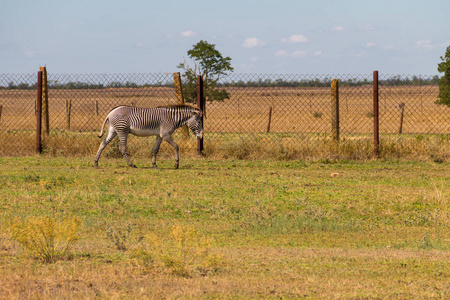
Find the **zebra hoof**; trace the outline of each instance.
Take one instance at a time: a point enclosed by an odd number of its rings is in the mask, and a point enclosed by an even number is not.
[[[133,164],[131,164],[130,167],[132,168],[136,168],[138,167]]]
[[[177,162],[175,165],[175,169],[178,169],[179,168],[179,164]]]

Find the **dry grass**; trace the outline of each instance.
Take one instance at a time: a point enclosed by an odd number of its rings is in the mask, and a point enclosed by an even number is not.
[[[233,262],[228,265],[228,271],[222,274],[191,279],[147,271],[143,262],[136,260],[101,262],[94,266],[86,259],[58,263],[45,268],[36,264],[33,271],[23,263],[13,266],[8,270],[0,269],[2,281],[0,293],[3,297],[12,298],[19,296],[23,298],[128,298],[132,299],[153,298],[194,298],[198,299],[219,298],[223,299],[236,298],[292,298],[351,299],[374,298],[409,299],[439,298],[444,299],[448,296],[448,264],[444,262],[450,260],[448,253],[433,251],[316,249],[267,249],[244,247],[232,251],[224,250]],[[31,260],[22,262],[34,264]]]

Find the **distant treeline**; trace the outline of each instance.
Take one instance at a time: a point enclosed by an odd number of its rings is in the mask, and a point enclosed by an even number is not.
[[[227,82],[217,85],[223,87],[330,87],[333,78],[326,77],[322,79],[318,78],[310,79],[293,80],[279,79],[260,79],[253,81],[246,81],[240,80],[236,82]],[[437,85],[439,82],[439,76],[427,77],[416,76],[408,77],[397,75],[384,80],[379,78],[379,84],[391,86],[400,86],[415,85],[419,86],[424,85]],[[366,78],[357,78],[341,79],[337,78],[340,86],[357,86],[372,85],[372,79]]]
[[[323,78],[293,79],[266,79],[260,78],[253,80],[223,81],[215,85],[218,87],[330,87],[333,78],[327,77]],[[124,82],[115,81],[107,84],[97,83],[92,83],[79,81],[63,83],[49,81],[49,89],[97,89],[120,88],[134,88],[157,87],[174,87],[173,82],[158,82],[154,83],[138,84],[130,81]],[[432,77],[428,76],[407,76],[395,75],[386,79],[380,78],[378,84],[388,86],[405,86],[412,85],[416,86],[429,85],[437,85],[439,82],[439,76],[436,75]],[[371,78],[353,78],[339,79],[339,86],[363,86],[372,84]],[[11,82],[6,86],[0,86],[0,90],[12,90],[16,89],[23,90],[35,90],[38,84],[20,83]]]

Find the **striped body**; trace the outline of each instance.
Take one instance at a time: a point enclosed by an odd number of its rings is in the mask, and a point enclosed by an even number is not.
[[[103,132],[106,122],[109,121],[109,126],[108,135],[103,141],[100,146],[95,159],[95,166],[98,166],[98,161],[103,150],[110,141],[117,135],[120,140],[120,149],[127,162],[130,166],[134,167],[129,158],[126,152],[126,143],[128,134],[132,134],[138,136],[156,136],[156,140],[152,163],[156,168],[156,156],[159,150],[160,145],[163,139],[172,145],[175,150],[176,169],[178,166],[179,159],[178,152],[178,146],[172,139],[171,134],[178,128],[182,126],[187,125],[198,138],[202,138],[203,132],[201,111],[197,108],[187,105],[172,106],[149,108],[142,108],[126,106],[120,106],[112,110],[105,119],[99,137],[103,137]]]

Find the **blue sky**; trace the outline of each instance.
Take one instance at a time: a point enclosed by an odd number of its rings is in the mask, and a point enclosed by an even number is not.
[[[187,57],[187,51],[201,39],[213,44],[225,56],[229,56],[236,73],[281,74],[371,74],[374,69],[382,74],[437,75],[437,65],[450,43],[450,19],[448,15],[450,4],[448,0],[378,0],[374,1],[354,0],[329,1],[321,0],[227,0],[223,1],[207,0],[79,0],[73,1],[51,0],[2,0],[0,7],[0,73],[29,73],[37,71],[40,66],[47,65],[48,72],[75,74],[108,73],[152,73],[181,71],[175,67]]]

